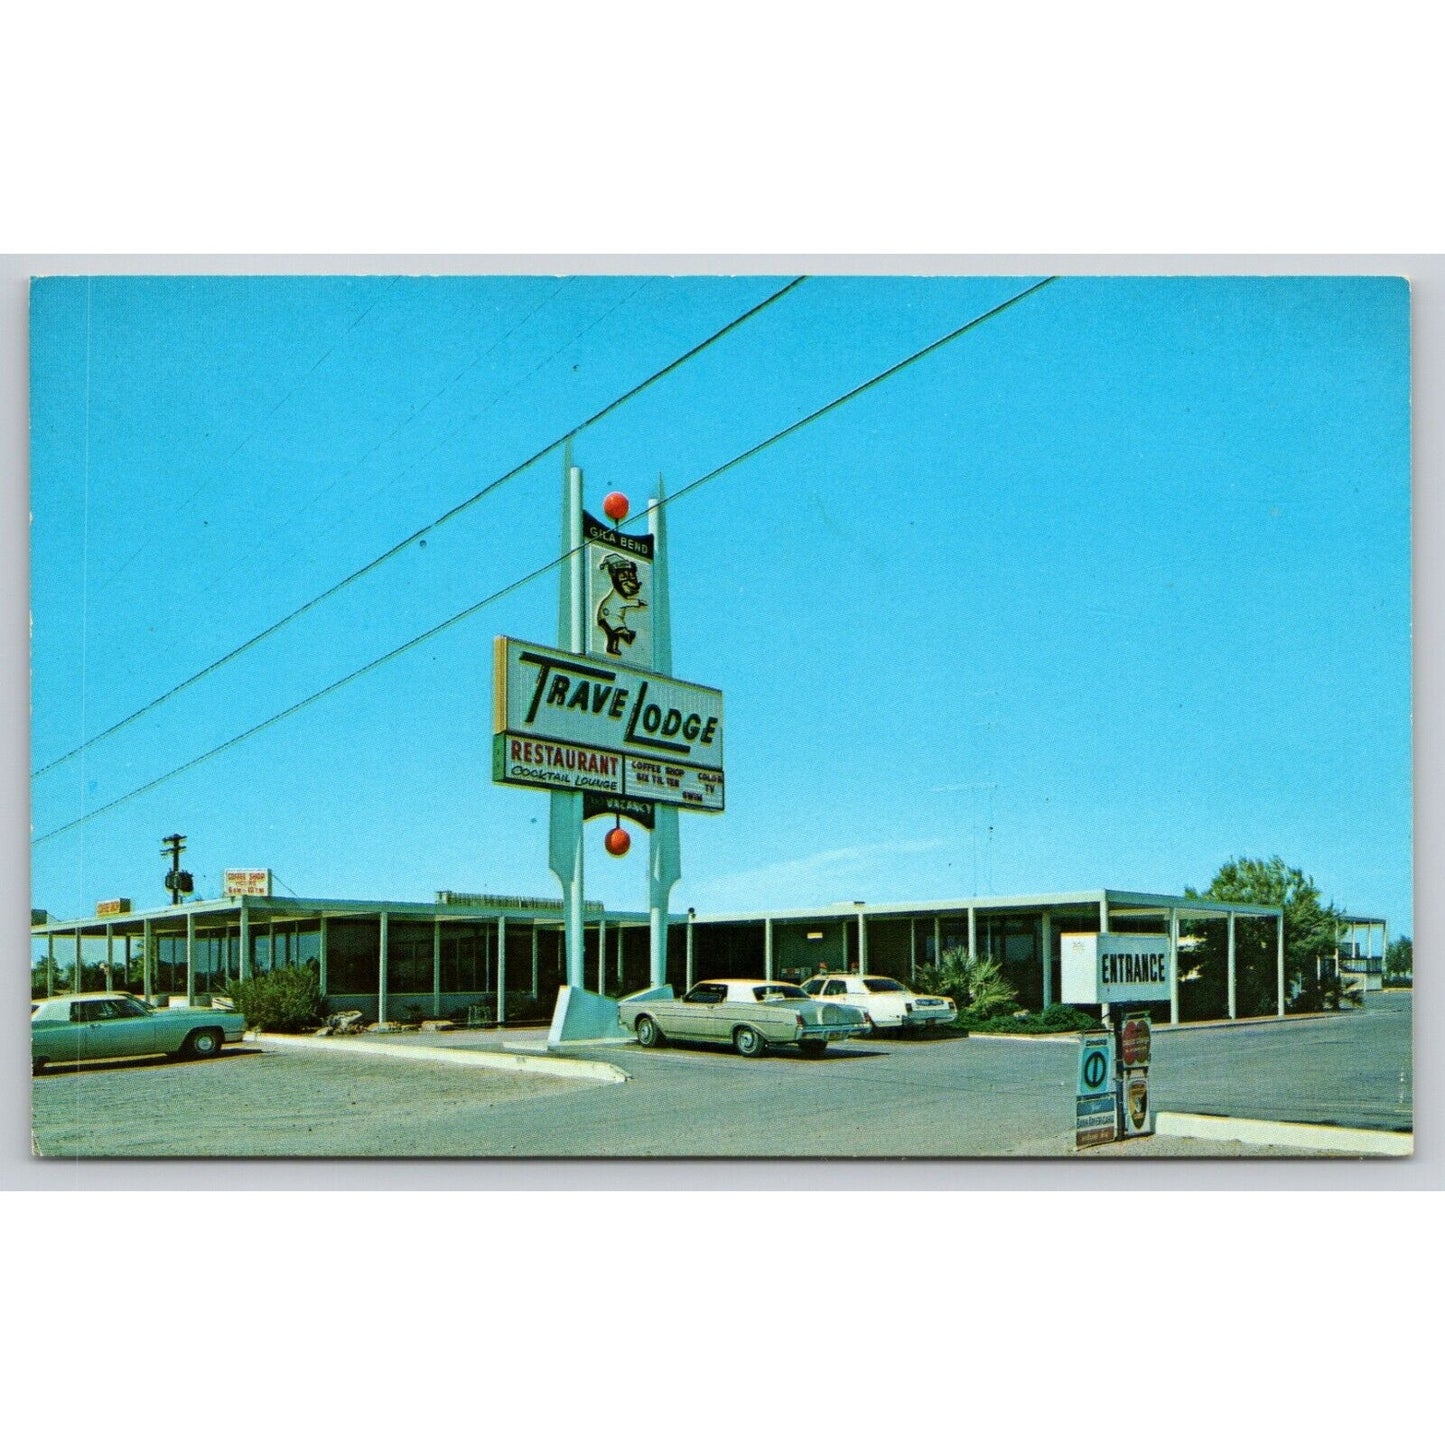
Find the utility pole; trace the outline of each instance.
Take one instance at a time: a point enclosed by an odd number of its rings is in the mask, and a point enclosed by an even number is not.
[[[163,839],[162,857],[170,856],[171,868],[164,881],[164,886],[170,890],[172,905],[179,904],[182,894],[188,894],[194,891],[194,883],[191,873],[180,870],[180,855],[185,850],[186,836],[175,833]]]

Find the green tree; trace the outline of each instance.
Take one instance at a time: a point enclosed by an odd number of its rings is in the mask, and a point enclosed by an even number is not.
[[[1343,914],[1334,905],[1324,903],[1312,878],[1275,856],[1267,860],[1242,858],[1226,862],[1203,893],[1186,887],[1185,897],[1281,907],[1284,917],[1286,1001],[1299,994],[1307,1006],[1317,1006],[1317,962],[1325,958],[1332,969]],[[1274,928],[1237,927],[1236,950],[1239,1012],[1246,1015],[1275,1012]],[[1223,928],[1206,926],[1198,930],[1199,940],[1190,961],[1200,974],[1201,992],[1211,999],[1222,994],[1228,965]]]
[[[1394,983],[1410,983],[1413,979],[1413,945],[1410,937],[1400,936],[1387,945],[1383,966],[1384,980]]]

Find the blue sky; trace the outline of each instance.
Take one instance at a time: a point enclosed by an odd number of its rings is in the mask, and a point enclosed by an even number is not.
[[[1170,892],[1205,884],[1227,857],[1279,855],[1313,875],[1327,899],[1411,933],[1409,299],[1394,278],[1092,278],[1066,276],[676,503],[669,511],[675,672],[726,693],[727,812],[684,816],[675,911],[939,898],[1105,886]],[[43,767],[209,664],[488,484],[781,286],[785,276],[53,278],[32,291],[33,767]],[[243,732],[546,563],[558,553],[560,449],[271,639],[33,782],[33,901],[59,918],[89,913],[102,897],[163,904],[161,837],[182,831],[201,897],[217,895],[224,867],[270,866],[281,890],[307,896],[430,900],[437,888],[548,895],[545,795],[490,783],[491,638],[556,639],[555,572],[171,781],[71,828],[75,820]],[[573,443],[592,511],[616,488],[642,506],[660,472],[672,493],[1040,278],[815,277]],[[618,908],[645,908],[645,848],[611,859],[590,825],[586,893]]]

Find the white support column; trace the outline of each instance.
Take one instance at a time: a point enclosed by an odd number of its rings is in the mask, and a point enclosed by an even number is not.
[[[77,994],[83,991],[82,935],[78,926],[74,934],[74,953],[72,986],[71,993]]]
[[[142,985],[145,998],[149,1002],[154,992],[153,959],[153,937],[151,920],[147,918],[143,922],[142,940],[143,944],[142,975]]]
[[[620,996],[623,990],[624,968],[624,946],[623,931],[620,925],[616,929],[615,964],[615,983]]]
[[[941,916],[936,914],[933,921],[934,955],[934,964],[935,968],[942,966],[942,935]]]
[[[909,979],[911,984],[916,978],[917,934],[917,917],[910,917],[910,944],[909,967]]]
[[[598,952],[597,975],[597,991],[599,995],[605,995],[606,950],[605,913],[598,918]]]
[[[108,923],[106,929],[105,991],[109,992],[113,990],[113,925]]]
[[[441,942],[440,915],[433,915],[433,1018],[439,1018],[441,1013]]]
[[[773,921],[771,917],[766,917],[764,921],[764,965],[765,969],[764,978],[770,982],[774,977],[774,969],[773,946],[774,937],[773,930]]]
[[[186,921],[186,1000],[188,1006],[194,1006],[196,998],[195,977],[195,945],[196,941],[195,924],[195,914],[188,910]]]
[[[539,993],[539,937],[535,917],[532,924],[531,947],[531,998],[536,999]]]
[[[685,977],[685,983],[686,989],[690,990],[694,983],[694,918],[691,908],[688,914],[685,937],[686,942]]]
[[[383,1023],[388,1021],[389,984],[388,973],[389,929],[389,913],[383,910],[379,916],[379,957],[378,980],[378,1022]]]
[[[324,913],[319,917],[318,962],[318,979],[319,989],[323,997],[327,994],[329,983],[328,940],[328,917]]]
[[[1174,1025],[1179,1024],[1179,977],[1178,960],[1179,928],[1179,912],[1177,908],[1169,908],[1168,963],[1170,1022]]]
[[[1051,912],[1044,910],[1041,915],[1042,990],[1042,1005],[1046,1008],[1052,1004],[1052,949],[1053,941]]]
[[[46,982],[46,997],[54,997],[55,967],[54,936],[53,932],[47,932]],[[148,921],[144,928],[149,929]]]
[[[1227,967],[1228,999],[1227,1012],[1230,1019],[1237,1019],[1236,942],[1236,914],[1232,911],[1228,914],[1227,925]]]
[[[1108,902],[1106,892],[1101,892],[1099,899],[1099,920],[1100,924],[1099,931],[1104,934],[1110,932],[1110,923]]]
[[[976,910],[971,904],[967,909],[968,929],[968,949],[971,956],[977,957],[977,927]]]
[[[132,960],[131,935],[127,933],[123,936],[124,950],[124,961],[123,965],[127,992],[130,986]]]
[[[496,1020],[499,1027],[505,1022],[505,986],[506,964],[506,915],[500,915],[497,921],[498,943],[498,962]]]
[[[867,921],[865,912],[860,908],[858,915],[859,941],[859,968],[860,974],[867,974],[869,969]]]
[[[1284,918],[1282,908],[1277,916],[1277,1015],[1282,1018],[1285,1013],[1285,990],[1286,986],[1285,973]]]
[[[252,972],[250,921],[246,894],[240,898],[239,917],[239,942],[240,956],[238,968],[238,977],[243,981],[249,980]],[[326,989],[325,958],[325,935],[323,918],[320,989],[324,996]],[[147,957],[150,952],[147,945]]]

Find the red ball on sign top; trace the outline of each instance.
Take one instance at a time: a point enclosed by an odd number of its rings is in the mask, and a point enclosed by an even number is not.
[[[626,830],[619,826],[609,831],[605,838],[605,847],[610,854],[617,857],[625,855],[629,851],[631,839]]]
[[[628,498],[620,492],[611,492],[603,499],[603,510],[606,516],[614,522],[619,523],[627,517],[630,509],[630,504]]]

